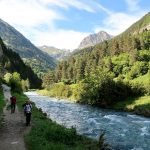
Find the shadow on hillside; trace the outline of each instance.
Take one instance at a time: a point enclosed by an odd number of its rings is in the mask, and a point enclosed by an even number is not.
[[[137,100],[139,99],[136,97],[132,97],[127,99],[126,100],[120,101],[114,105],[114,108],[118,110],[128,110],[128,112],[131,108],[132,111],[131,107],[130,109],[127,107],[130,106],[134,105],[136,99]]]
[[[135,106],[134,111],[136,114],[145,116],[146,117],[150,117],[150,104],[145,104],[141,105]]]

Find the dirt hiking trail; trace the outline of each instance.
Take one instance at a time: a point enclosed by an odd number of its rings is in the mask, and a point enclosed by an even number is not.
[[[11,114],[10,108],[8,111],[7,108],[8,104],[9,106],[10,101],[9,101],[11,96],[10,89],[8,86],[4,85],[2,85],[5,99],[6,101],[6,105],[3,110],[4,117],[2,129],[1,127],[0,132],[0,150],[27,150],[25,146],[24,139],[23,137],[25,133],[29,131],[30,129],[30,127],[26,127],[25,124],[25,118],[22,112],[19,112],[17,106],[16,107],[16,112]]]

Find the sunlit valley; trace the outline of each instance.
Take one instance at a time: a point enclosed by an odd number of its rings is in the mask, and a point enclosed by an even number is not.
[[[101,6],[99,2],[95,2],[90,1],[87,5],[82,1],[65,2],[64,0],[58,0],[50,2],[35,2],[37,5],[42,4],[43,8],[53,6],[60,8],[60,12],[65,10],[65,17],[69,16],[68,12],[73,13],[77,9],[75,17],[70,23],[66,18],[60,19],[62,24],[57,24],[57,27],[64,25],[64,29],[57,29],[56,33],[51,32],[52,35],[48,36],[51,29],[47,30],[47,28],[54,28],[54,21],[52,25],[41,23],[38,27],[34,24],[29,37],[33,35],[31,39],[24,35],[29,28],[28,24],[23,27],[23,30],[19,31],[20,26],[14,23],[10,20],[11,24],[7,22],[7,16],[6,20],[0,19],[0,130],[4,133],[0,137],[0,141],[7,141],[8,139],[3,138],[5,134],[10,134],[6,127],[9,121],[6,115],[15,115],[8,113],[9,109],[7,105],[9,98],[6,93],[10,86],[10,94],[17,98],[18,115],[23,116],[23,111],[22,106],[28,98],[33,103],[30,131],[26,132],[26,129],[22,129],[24,126],[23,121],[19,123],[14,119],[12,124],[18,125],[20,131],[14,131],[24,139],[24,144],[27,150],[122,150],[150,150],[150,12],[146,11],[143,15],[129,26],[120,32],[119,30],[123,25],[124,21],[118,20],[117,25],[120,23],[120,28],[118,27],[119,34],[114,35],[108,32],[113,29],[114,22],[110,19],[106,18],[105,21],[111,20],[112,26],[98,28],[95,33],[92,29],[88,30],[91,24],[98,27],[98,22],[94,22],[94,16],[86,16],[86,13],[95,13],[95,16],[101,16],[101,14],[95,11],[101,9],[112,18],[112,12]],[[125,1],[136,10],[139,2]],[[0,142],[0,149],[7,148],[8,145],[4,142]],[[72,31],[73,25],[76,20],[80,20],[74,28],[79,32]],[[115,17],[125,16],[118,12]],[[40,34],[38,44],[34,41]],[[75,40],[77,42],[76,47],[72,48]],[[19,140],[13,145],[18,147]],[[81,11],[85,18],[81,18],[82,14],[77,14]],[[68,45],[65,49],[66,40],[68,40]],[[43,42],[47,42],[47,36],[50,44]],[[84,3],[84,8],[79,7]],[[90,25],[87,28],[85,22]],[[3,6],[6,3],[0,2]],[[25,150],[21,145],[21,150]],[[68,26],[68,32],[65,31]],[[108,28],[108,31],[103,30]],[[50,45],[53,43],[57,45]],[[120,3],[120,9],[122,8]]]

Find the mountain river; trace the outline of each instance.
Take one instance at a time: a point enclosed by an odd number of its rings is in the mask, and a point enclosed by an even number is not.
[[[111,145],[114,150],[150,150],[150,118],[147,118],[124,112],[119,112],[103,109],[91,107],[91,106],[72,103],[64,100],[59,100],[55,98],[51,98],[46,96],[41,96],[39,95],[35,92],[27,92],[25,93],[30,99],[30,100],[34,102],[38,108],[41,108],[43,112],[47,113],[47,116],[58,123],[59,124],[63,125],[69,128],[73,126],[74,127],[75,127],[78,133],[95,139],[98,139],[100,134],[103,130],[105,133],[106,142],[107,142]]]

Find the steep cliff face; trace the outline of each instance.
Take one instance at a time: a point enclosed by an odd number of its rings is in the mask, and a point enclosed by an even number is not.
[[[101,31],[100,32],[96,34],[92,34],[84,38],[81,42],[78,48],[80,49],[88,47],[93,46],[102,42],[106,40],[108,40],[112,38],[113,36],[108,34],[107,32]]]

